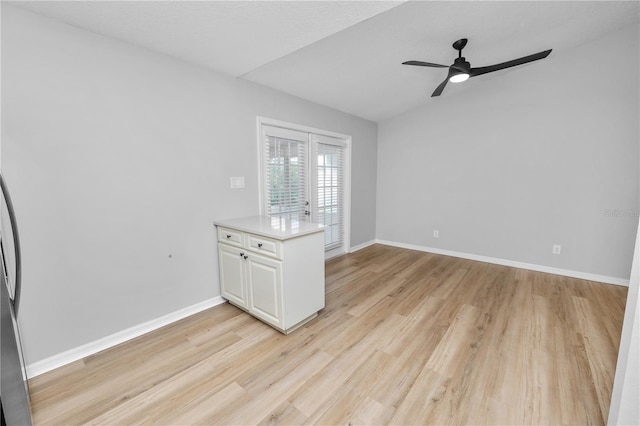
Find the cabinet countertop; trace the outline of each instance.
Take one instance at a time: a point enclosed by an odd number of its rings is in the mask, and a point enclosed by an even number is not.
[[[323,231],[324,225],[302,221],[293,220],[276,217],[262,216],[252,216],[223,220],[218,220],[214,222],[214,226],[221,226],[280,240],[284,240]]]

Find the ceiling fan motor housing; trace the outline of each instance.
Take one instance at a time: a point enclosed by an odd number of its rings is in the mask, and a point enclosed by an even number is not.
[[[454,64],[450,67],[452,68],[463,73],[470,74],[471,66],[470,68],[470,63],[466,61],[465,57],[460,57],[455,59]]]

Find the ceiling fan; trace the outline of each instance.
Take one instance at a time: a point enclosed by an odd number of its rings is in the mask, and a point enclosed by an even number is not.
[[[401,64],[408,65],[442,68],[449,68],[448,74],[446,78],[435,90],[431,96],[440,96],[448,82],[456,83],[465,81],[469,78],[488,73],[520,65],[537,60],[545,58],[549,55],[552,49],[547,50],[534,54],[494,65],[476,68],[471,68],[470,64],[462,55],[462,50],[466,45],[468,40],[465,37],[453,43],[452,47],[458,51],[458,58],[455,59],[453,64],[449,66],[420,61],[406,61]]]

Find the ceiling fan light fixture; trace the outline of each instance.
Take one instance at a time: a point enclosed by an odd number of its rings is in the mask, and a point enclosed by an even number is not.
[[[450,77],[449,80],[452,83],[458,83],[463,82],[469,79],[470,75],[467,73],[461,72]]]
[[[458,83],[466,81],[470,77],[470,73],[471,67],[469,62],[467,62],[465,58],[461,56],[461,52],[459,50],[459,58],[455,59],[454,64],[450,67],[449,71],[450,75],[449,80],[452,83]]]

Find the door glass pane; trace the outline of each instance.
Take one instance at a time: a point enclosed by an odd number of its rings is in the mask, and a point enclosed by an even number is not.
[[[296,220],[306,220],[306,186],[305,171],[306,143],[298,141],[268,136],[266,140],[268,154],[266,160],[267,174],[266,178],[267,182],[267,213],[272,216],[276,216]]]
[[[325,249],[328,250],[342,246],[342,201],[341,197],[342,191],[342,148],[338,146],[329,144],[317,143],[316,149],[317,179],[317,211],[316,220],[320,223],[326,225],[325,232]]]

